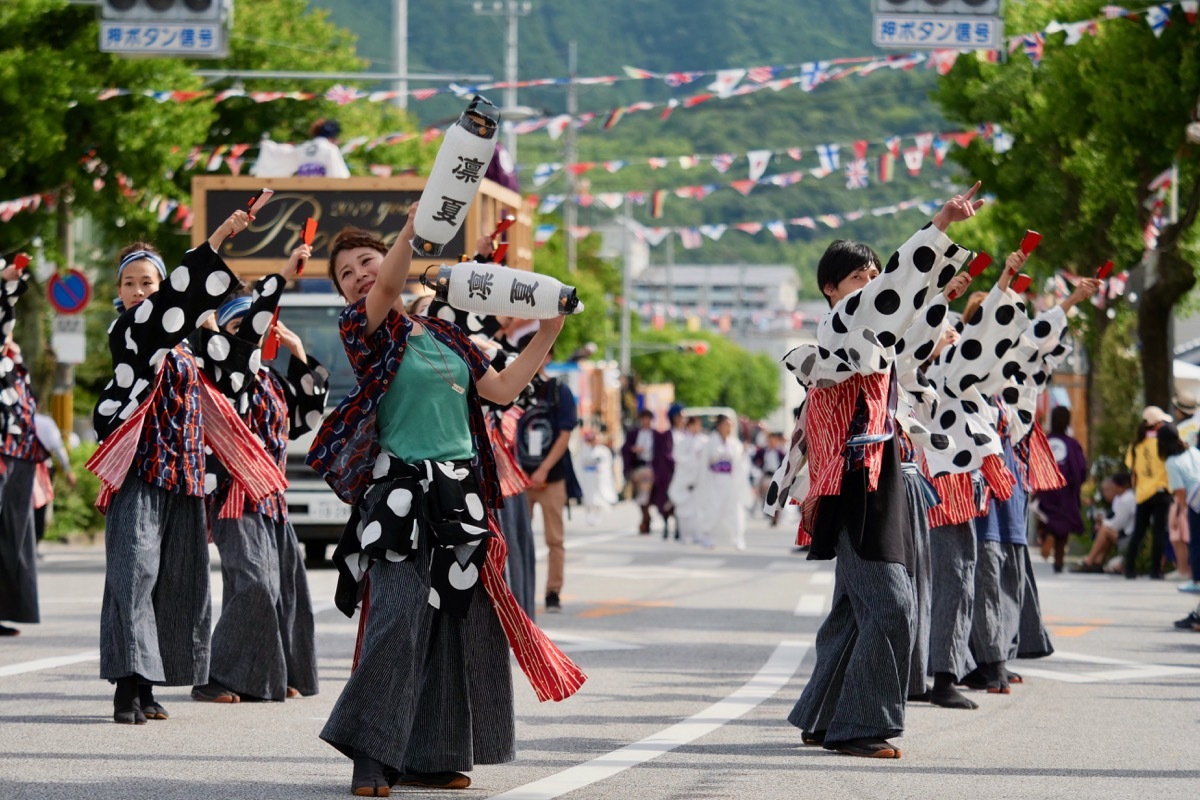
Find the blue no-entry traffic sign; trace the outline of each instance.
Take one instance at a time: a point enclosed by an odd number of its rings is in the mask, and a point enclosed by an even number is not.
[[[90,283],[85,274],[77,269],[71,269],[64,273],[57,273],[51,277],[47,285],[47,294],[49,302],[53,308],[61,314],[76,314],[82,312],[90,301],[92,292]]]

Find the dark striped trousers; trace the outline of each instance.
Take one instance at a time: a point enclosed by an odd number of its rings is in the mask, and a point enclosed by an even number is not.
[[[526,496],[523,492],[504,499],[504,505],[497,513],[498,523],[508,546],[508,551],[505,574],[506,580],[518,603],[530,619],[536,619],[536,556],[531,514]]]
[[[903,731],[915,613],[912,583],[903,564],[862,560],[844,534],[836,544],[835,581],[833,607],[816,636],[816,666],[802,694],[789,715],[787,721],[806,732],[825,732],[827,743],[859,738],[897,736]]]
[[[931,570],[930,531],[928,523],[928,503],[923,489],[925,481],[916,470],[904,465],[904,479],[908,503],[910,527],[913,539],[914,573],[911,579],[915,604],[913,644],[910,658],[909,689],[910,694],[923,693],[926,689],[926,678],[928,671],[931,634]]]
[[[4,457],[5,472],[0,477],[0,620],[24,623],[36,623],[40,622],[37,580],[36,543],[33,509],[33,494],[36,466],[34,462]]]
[[[515,759],[515,726],[509,652],[505,636],[481,582],[477,585],[466,619],[454,618],[429,606],[429,551],[425,547],[402,562],[376,561],[368,572],[370,605],[359,661],[336,703],[320,737],[350,758],[358,751],[398,770],[417,772],[468,771],[476,764],[501,763]]]
[[[930,533],[932,590],[929,670],[931,674],[948,673],[958,678],[965,676],[971,669],[970,643],[975,599],[976,538],[972,523],[966,523],[936,527]]]
[[[1023,595],[1021,599],[1016,646],[1010,650],[1010,658],[1033,659],[1049,656],[1055,651],[1049,635],[1044,625],[1040,608],[1040,599],[1028,547],[1023,545],[1004,545],[1010,549],[1009,557],[1022,560],[1024,567]]]
[[[208,536],[203,499],[169,492],[129,476],[112,498],[106,516],[106,570],[100,629],[100,677],[113,680],[137,674],[150,683],[172,686],[194,686],[208,682],[211,623],[209,580]]]
[[[981,664],[1006,661],[1012,629],[1006,615],[1012,612],[1011,604],[1005,602],[1002,584],[1005,565],[1004,548],[999,541],[982,540],[977,542],[977,559],[975,573],[975,598],[972,623],[971,650],[976,661]]]
[[[211,678],[227,688],[253,698],[282,701],[290,685],[305,695],[316,694],[319,689],[316,668],[314,620],[303,560],[290,523],[274,521],[260,514],[247,514],[238,519],[215,519],[211,534],[220,554],[223,584],[222,612],[212,633]]]

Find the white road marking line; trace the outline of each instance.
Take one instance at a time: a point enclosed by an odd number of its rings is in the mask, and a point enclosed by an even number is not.
[[[628,532],[617,532],[619,533],[604,534],[578,539],[568,539],[566,543],[566,548],[568,553],[572,550],[578,549],[623,538],[629,538],[636,535]],[[535,556],[537,560],[544,560],[548,555],[548,548],[541,546],[535,549]]]
[[[802,558],[798,557],[794,559],[771,561],[766,568],[769,571],[814,571],[814,566]]]
[[[827,596],[820,594],[802,594],[794,611],[794,616],[819,616],[825,611]]]
[[[562,651],[570,653],[629,650],[642,649],[643,646],[616,641],[594,638],[548,630],[543,627],[543,632],[547,634]]]
[[[747,683],[730,695],[687,719],[640,741],[545,778],[494,796],[494,800],[549,800],[614,776],[635,766],[642,764],[709,734],[730,722],[741,717],[778,692],[792,677],[807,653],[811,643],[798,641],[784,641],[778,646],[762,669]]]
[[[686,569],[716,569],[721,567],[726,563],[726,559],[722,558],[688,557],[681,557],[668,562],[670,566]]]
[[[622,567],[593,567],[587,566],[571,567],[571,574],[626,580],[675,580],[712,579],[726,576],[727,573],[708,570],[684,569],[668,566],[644,566],[633,565]]]
[[[79,653],[73,655],[47,658],[0,667],[0,677],[5,677],[32,672],[57,668],[62,666],[91,661],[98,661],[100,657],[99,650]]]
[[[1022,667],[1020,673],[1043,679],[1072,683],[1088,683],[1149,680],[1153,678],[1183,676],[1200,674],[1200,668],[1136,662],[1086,654],[1060,651],[1047,658],[1045,662],[1063,665],[1074,663],[1114,668],[1089,671],[1075,671]]]
[[[816,586],[832,586],[835,582],[835,574],[831,571],[820,571],[813,574],[810,580],[811,585]]]

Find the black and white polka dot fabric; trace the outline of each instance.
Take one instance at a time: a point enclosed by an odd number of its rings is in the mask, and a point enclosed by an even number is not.
[[[346,548],[348,537],[343,537],[336,554],[355,581],[360,583],[373,562],[383,559],[393,562],[404,561],[421,551],[421,537],[430,537],[433,553],[430,574],[429,605],[455,617],[465,617],[486,559],[486,541],[491,535],[480,485],[470,462],[442,462],[425,460],[417,464],[407,464],[385,452],[380,452],[373,469],[371,483],[361,504],[362,515],[356,505],[351,522],[357,521],[357,550]]]
[[[4,347],[15,326],[16,306],[19,297],[28,290],[28,273],[22,272],[19,278],[11,281],[0,281],[0,429],[19,436],[18,409],[20,402],[20,392],[17,385],[16,362]]]
[[[788,353],[781,361],[806,391],[834,386],[857,374],[871,375],[889,372],[896,366],[898,344],[922,314],[929,329],[940,325],[945,315],[944,306],[937,310],[936,297],[971,255],[929,222],[891,255],[880,275],[862,288],[844,298],[821,319],[815,344],[804,344]],[[768,487],[768,507],[781,508],[791,498],[803,500],[809,492],[804,473],[806,452],[804,427],[807,419],[802,409],[787,457]],[[902,423],[916,431],[916,439],[934,443],[920,422]],[[936,338],[926,351],[924,343],[914,345],[912,351],[924,361],[932,351]],[[921,388],[915,378],[909,385]]]
[[[801,345],[786,356],[782,362],[807,389],[831,387],[855,374],[872,375],[892,370],[896,355],[895,346],[932,298],[950,281],[971,252],[958,246],[930,222],[893,253],[880,275],[862,288],[842,299],[822,320],[818,327],[816,345]]]
[[[1000,394],[1012,411],[1009,416],[1011,442],[1021,442],[1030,431],[1035,421],[1038,395],[1044,390],[1054,372],[1073,348],[1063,340],[1067,330],[1067,317],[1061,307],[1056,306],[1037,315],[1023,334],[1017,348],[1022,367]]]
[[[925,375],[922,365],[929,358],[943,334],[949,328],[948,303],[944,294],[939,291],[895,344],[898,387],[897,421],[914,445],[923,450],[950,451],[954,446],[954,431],[942,425],[936,384]]]
[[[1014,354],[1028,322],[1014,295],[994,287],[970,320],[964,320],[959,341],[945,349],[941,355],[927,370],[927,375],[937,386],[940,394],[937,421],[942,430],[950,431],[956,443],[952,451],[925,453],[930,473],[935,476],[972,471],[979,468],[987,456],[1002,454],[1003,447],[995,428],[997,418],[984,397],[1005,388],[1014,372]]]
[[[239,284],[237,277],[206,242],[185,254],[179,267],[172,271],[156,292],[132,308],[121,313],[108,329],[109,345],[115,377],[101,391],[93,416],[94,428],[102,441],[124,422],[149,395],[155,385],[158,372],[169,352],[185,341]]]

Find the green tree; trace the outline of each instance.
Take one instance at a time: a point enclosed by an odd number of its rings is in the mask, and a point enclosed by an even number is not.
[[[1188,24],[1177,4],[1169,26],[1157,37],[1142,17],[1107,21],[1075,45],[1065,46],[1065,33],[1048,35],[1043,60],[1037,68],[1021,53],[1000,65],[963,57],[934,94],[949,119],[966,123],[997,122],[1015,138],[1012,149],[1001,155],[979,141],[952,156],[1000,200],[992,214],[992,232],[1003,232],[995,243],[1002,251],[1016,246],[1024,227],[1039,229],[1047,235],[1029,269],[1042,278],[1060,268],[1089,275],[1108,258],[1140,275],[1144,285],[1136,309],[1145,400],[1166,407],[1171,399],[1171,357],[1167,330],[1175,305],[1197,282],[1191,261],[1196,245],[1194,225],[1200,205],[1200,151],[1186,142],[1185,129],[1194,116],[1200,87],[1200,27]],[[1179,165],[1181,207],[1178,221],[1162,231],[1156,267],[1148,272],[1140,263],[1143,230],[1148,220],[1149,183],[1174,161]],[[1013,31],[1042,30],[1053,20],[1080,20],[1101,16],[1102,0],[1045,0],[1005,5],[1006,27]],[[1104,334],[1105,315],[1092,324],[1091,352]],[[1093,392],[1093,411],[1098,410],[1099,393]]]

